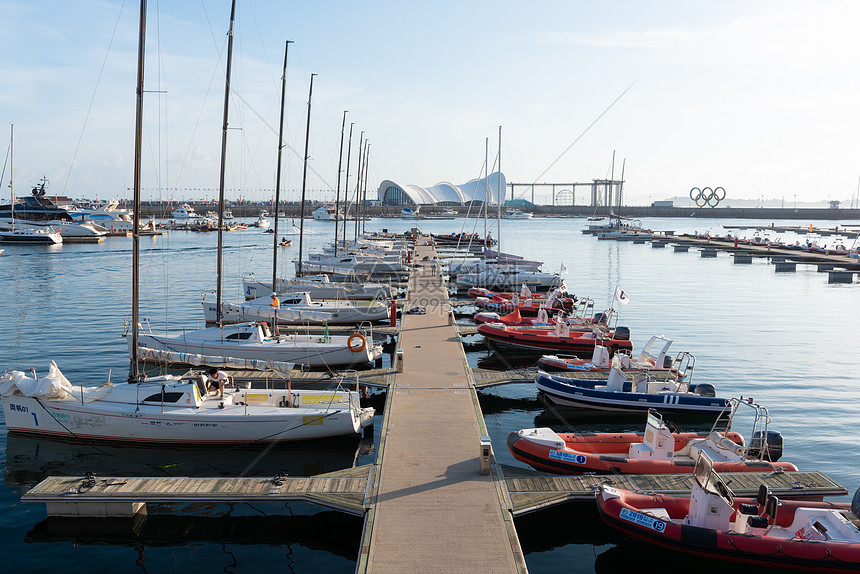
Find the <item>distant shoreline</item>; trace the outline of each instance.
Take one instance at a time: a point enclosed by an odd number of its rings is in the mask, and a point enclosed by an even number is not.
[[[782,208],[752,207],[746,208],[724,207],[711,208],[681,207],[622,206],[613,208],[613,213],[622,217],[633,218],[659,217],[664,218],[703,218],[777,220],[857,220],[860,224],[860,209],[824,208]],[[531,213],[537,217],[607,217],[607,210],[604,206],[596,209],[592,206],[536,206],[516,206],[517,209]],[[263,208],[272,214],[272,205],[261,203],[245,203],[238,205],[232,205],[228,208],[235,217],[257,217]],[[166,219],[171,219],[171,209],[162,204],[150,204],[146,201],[141,207],[141,215]],[[369,217],[378,217],[384,215],[394,217],[399,216],[401,206],[368,206],[366,212]],[[468,208],[445,206],[421,206],[421,214],[430,216],[438,215],[445,209],[454,209],[461,216],[466,214]],[[282,204],[280,210],[287,217],[298,217],[300,213],[300,206],[295,204]],[[218,207],[204,203],[189,203],[201,215],[208,211],[216,211]],[[305,206],[305,218],[311,218],[311,213],[321,204],[313,203]],[[477,208],[473,207],[473,214]]]

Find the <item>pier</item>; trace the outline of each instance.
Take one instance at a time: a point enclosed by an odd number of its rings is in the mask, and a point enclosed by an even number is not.
[[[410,280],[401,325],[384,333],[396,339],[396,361],[391,367],[354,372],[292,372],[293,383],[324,383],[340,377],[346,387],[356,382],[388,390],[375,463],[309,477],[300,476],[191,478],[185,477],[114,477],[94,476],[49,476],[23,496],[22,501],[46,504],[50,516],[80,517],[143,516],[149,503],[281,503],[299,500],[364,518],[364,524],[356,571],[362,573],[418,571],[526,573],[527,569],[513,518],[564,503],[580,501],[591,506],[600,484],[672,495],[689,493],[693,475],[601,475],[561,476],[497,463],[478,399],[478,388],[509,382],[533,381],[534,369],[499,372],[469,367],[460,338],[472,330],[457,326],[442,276],[422,259],[437,255],[425,236],[416,241],[414,260],[419,263]],[[822,473],[808,471],[792,473],[733,473],[732,488],[738,496],[752,496],[763,482],[781,498],[818,498],[847,494],[847,490]],[[234,372],[235,379],[256,385],[283,384],[285,379],[248,372]],[[571,378],[605,378],[605,373],[570,373]],[[421,301],[425,313],[409,313]]]
[[[786,246],[746,243],[716,237],[706,238],[685,235],[679,236],[669,232],[655,232],[653,233],[640,233],[635,237],[624,238],[623,241],[631,241],[635,244],[640,244],[648,241],[666,244],[670,243],[676,246],[697,247],[705,257],[705,252],[714,257],[718,251],[729,253],[733,255],[737,254],[769,258],[777,262],[791,260],[800,263],[814,265],[830,265],[850,271],[860,271],[860,258],[843,255],[811,250],[792,249]]]

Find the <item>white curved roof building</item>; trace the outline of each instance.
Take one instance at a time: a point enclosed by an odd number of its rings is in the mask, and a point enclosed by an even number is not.
[[[378,198],[383,205],[439,205],[444,206],[465,205],[469,203],[480,203],[487,202],[494,205],[499,204],[499,193],[501,192],[503,202],[506,194],[506,181],[503,174],[497,172],[490,174],[488,178],[475,179],[460,185],[455,185],[448,182],[441,182],[429,188],[425,188],[414,185],[403,185],[390,180],[383,180],[378,189]]]

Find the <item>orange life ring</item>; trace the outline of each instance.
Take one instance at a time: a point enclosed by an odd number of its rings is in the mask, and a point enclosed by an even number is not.
[[[367,341],[364,335],[359,333],[355,333],[350,335],[347,341],[347,345],[350,350],[355,353],[359,352],[364,351],[367,345]],[[357,346],[353,345],[353,343],[357,338],[361,345]]]

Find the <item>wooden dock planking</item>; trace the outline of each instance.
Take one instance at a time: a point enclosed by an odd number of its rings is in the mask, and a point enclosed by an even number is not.
[[[373,505],[368,513],[357,572],[401,572],[405,570],[428,570],[450,572],[525,572],[525,563],[510,516],[492,475],[480,475],[479,455],[480,437],[485,431],[474,390],[469,388],[470,377],[455,327],[448,324],[450,314],[443,304],[429,304],[425,315],[407,315],[397,344],[404,354],[403,371],[393,376],[394,393],[388,393],[377,481],[372,496]],[[438,275],[422,267],[422,273],[414,275],[406,303],[422,299],[438,302],[447,301],[447,293]],[[415,253],[415,260],[436,255],[432,246],[423,246],[420,238]]]
[[[276,485],[270,477],[236,478],[206,478],[172,477],[157,478],[95,477],[95,484],[88,488],[81,486],[85,483],[81,477],[53,476],[46,478],[22,497],[23,502],[67,503],[144,502],[173,503],[194,501],[207,502],[276,502],[302,500],[314,502],[357,515],[363,515],[368,479],[372,471],[368,465],[311,477],[284,478],[282,485]]]

